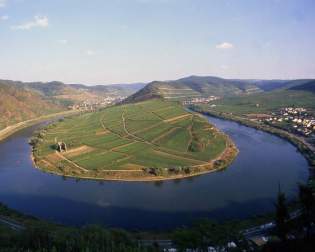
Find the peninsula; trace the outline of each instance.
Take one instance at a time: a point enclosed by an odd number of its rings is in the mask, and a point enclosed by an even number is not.
[[[146,101],[114,106],[91,113],[87,113],[62,120],[49,125],[38,133],[31,141],[33,148],[33,158],[37,167],[47,172],[69,177],[108,180],[143,181],[175,179],[198,175],[227,167],[236,157],[238,150],[229,137],[217,129],[204,118],[198,114],[187,112],[180,103],[158,99],[151,99]]]

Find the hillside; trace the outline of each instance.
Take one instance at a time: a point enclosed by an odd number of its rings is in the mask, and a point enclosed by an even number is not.
[[[249,95],[279,90],[283,90],[296,87],[314,81],[309,79],[295,80],[257,80],[225,79],[216,77],[198,76],[192,76],[172,81],[155,81],[150,83],[144,88],[128,98],[126,102],[140,101],[156,97],[172,100],[183,100],[191,98],[214,96],[221,97],[229,97]]]
[[[0,129],[4,128],[9,125],[19,122],[37,117],[46,114],[53,113],[65,110],[64,106],[57,104],[34,92],[22,89],[14,85],[8,85],[0,82]]]
[[[106,97],[125,97],[133,93],[142,88],[146,84],[127,84],[88,86],[77,84],[71,85],[56,81],[44,83],[42,82],[25,82],[6,80],[0,80],[0,129],[12,124],[37,117],[39,116],[57,112],[67,109],[69,105],[75,104],[79,104],[83,102],[89,102],[91,103],[100,101]]]
[[[315,94],[310,92],[290,90],[277,90],[272,92],[262,93],[245,96],[237,97],[229,97],[213,102],[217,106],[212,109],[219,112],[230,113],[240,115],[253,114],[260,113],[260,114],[273,112],[285,107],[304,107],[312,111],[315,111]]]
[[[228,137],[208,123],[206,119],[200,116],[186,112],[182,106],[177,103],[164,101],[156,99],[152,99],[147,101],[138,103],[110,107],[97,112],[66,119],[62,122],[51,125],[45,129],[33,140],[34,148],[34,154],[37,165],[46,171],[66,176],[115,180],[158,180],[172,178],[180,178],[200,174],[225,167],[233,160],[237,152],[236,148]]]
[[[277,111],[285,107],[303,107],[315,113],[315,80],[294,80],[292,81],[259,81],[257,85],[263,86],[266,91],[254,94],[230,97],[225,97],[212,103],[212,109],[218,112],[231,113],[238,115],[257,114],[271,113]],[[278,88],[274,88],[277,86],[278,84]]]
[[[155,81],[150,83],[143,89],[128,98],[129,102],[135,101],[139,101],[154,97],[159,97],[172,100],[180,100],[188,98],[198,97],[215,96],[232,96],[237,95],[255,93],[263,91],[256,86],[246,81],[238,80],[231,80],[215,77],[208,77],[190,76],[192,77],[183,78],[178,80],[172,81]]]
[[[315,80],[309,79],[297,79],[295,80],[252,80],[251,82],[264,91],[268,92],[269,91],[280,90],[282,89],[283,90],[295,87],[296,86],[302,85],[313,81]]]
[[[130,84],[121,84],[101,85],[94,85],[88,86],[90,85],[74,84],[70,84],[69,86],[79,90],[84,90],[95,93],[101,93],[110,95],[111,94],[115,95],[128,96],[134,93],[143,88],[146,84],[142,83],[132,83]]]
[[[290,90],[303,91],[315,93],[315,81],[313,80],[311,81],[310,81],[306,83],[304,83],[300,85],[296,85],[292,87],[290,87]]]
[[[111,96],[112,97],[116,97],[120,96],[125,97],[130,95],[134,93],[146,85],[142,83],[126,84],[102,85],[90,86],[79,84],[66,84],[61,82],[55,81],[43,83],[44,82],[25,82],[6,80],[0,80],[1,83],[23,89],[38,93],[38,94],[54,100],[66,106],[79,103],[86,101],[94,102],[101,100],[105,97]]]

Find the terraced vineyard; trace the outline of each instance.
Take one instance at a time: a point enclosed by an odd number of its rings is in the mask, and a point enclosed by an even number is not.
[[[228,137],[209,124],[206,119],[196,114],[189,113],[183,109],[180,104],[156,99],[138,103],[111,107],[101,111],[78,116],[50,125],[41,131],[33,141],[34,147],[33,151],[36,164],[43,170],[61,175],[88,178],[128,180],[150,180],[185,177],[210,171],[210,170],[223,168],[233,160],[237,152],[235,147]],[[67,151],[61,152],[56,150],[56,142],[64,142],[67,146]]]

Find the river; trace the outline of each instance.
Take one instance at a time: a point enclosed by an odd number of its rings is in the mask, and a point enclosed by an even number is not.
[[[240,151],[234,162],[225,170],[187,179],[159,182],[114,182],[71,179],[45,173],[35,168],[30,158],[31,148],[28,141],[34,131],[39,125],[21,130],[0,143],[0,201],[12,208],[27,214],[59,223],[78,226],[89,224],[101,224],[105,226],[133,229],[149,229],[154,230],[172,228],[190,224],[197,219],[205,217],[221,220],[244,218],[273,211],[279,183],[289,199],[295,197],[297,193],[297,182],[306,182],[309,175],[308,165],[305,159],[292,144],[276,136],[241,125],[237,123],[208,116],[208,120],[231,137]]]

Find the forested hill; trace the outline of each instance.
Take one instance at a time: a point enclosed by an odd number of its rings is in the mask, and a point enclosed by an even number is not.
[[[10,85],[6,84],[0,82],[0,130],[6,126],[26,120],[38,117],[39,116],[64,110],[64,106],[47,99],[43,96],[37,93],[20,88],[14,85]]]
[[[290,88],[290,90],[305,91],[315,93],[315,80],[311,80],[313,81],[310,81],[306,83],[299,85],[294,86]]]

